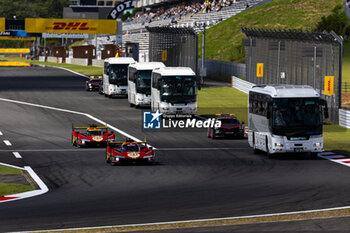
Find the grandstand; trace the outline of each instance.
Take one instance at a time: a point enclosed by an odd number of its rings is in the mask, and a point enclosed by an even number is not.
[[[272,1],[273,0],[241,0],[229,6],[224,7],[219,11],[213,11],[206,13],[201,11],[195,14],[189,14],[185,16],[176,18],[176,24],[172,23],[173,17],[165,18],[167,19],[154,20],[150,22],[139,23],[131,21],[123,23],[123,43],[129,42],[134,43],[139,43],[139,48],[141,53],[147,51],[148,53],[149,34],[145,28],[146,26],[151,27],[169,26],[176,27],[192,27],[198,33],[202,30],[198,27],[196,27],[196,23],[205,24],[210,27],[246,10],[248,5],[250,10],[250,8]],[[115,36],[109,37],[99,37],[97,44],[105,44],[112,43],[109,41],[116,41]]]

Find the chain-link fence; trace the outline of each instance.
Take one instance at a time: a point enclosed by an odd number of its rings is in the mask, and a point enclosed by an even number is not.
[[[149,61],[153,61],[162,62],[167,66],[176,66],[191,67],[194,72],[197,73],[197,69],[198,63],[197,64],[198,52],[198,36],[192,28],[181,28],[159,27],[146,27],[150,34],[149,37]]]
[[[342,38],[337,35],[333,32],[329,33],[325,32],[278,31],[241,28],[248,38],[243,40],[243,44],[246,48],[246,80],[256,84],[281,84],[304,85],[309,85],[319,91],[323,98],[327,100],[330,111],[330,120],[333,122],[338,122],[338,110],[341,106],[341,75],[342,53]],[[330,96],[324,96],[324,82],[326,76],[334,76],[334,95]]]

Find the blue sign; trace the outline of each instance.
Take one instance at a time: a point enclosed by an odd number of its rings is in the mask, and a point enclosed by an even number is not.
[[[146,129],[160,129],[161,127],[161,118],[162,112],[161,114],[158,110],[155,112],[144,112],[143,115],[143,128]]]

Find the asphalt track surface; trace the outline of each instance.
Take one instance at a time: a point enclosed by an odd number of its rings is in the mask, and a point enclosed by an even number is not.
[[[19,166],[31,166],[49,188],[49,192],[43,195],[28,199],[0,204],[0,232],[66,228],[158,222],[251,215],[317,209],[350,205],[350,168],[321,159],[310,159],[307,155],[287,156],[277,159],[268,159],[262,154],[254,155],[245,140],[212,140],[207,138],[205,132],[148,132],[142,130],[141,110],[129,107],[127,99],[109,99],[92,92],[86,92],[84,88],[85,78],[73,74],[69,72],[52,68],[30,67],[26,68],[1,68],[0,77],[0,98],[10,99],[88,113],[140,139],[146,137],[149,143],[157,148],[157,165],[131,165],[112,167],[104,162],[104,149],[76,149],[71,146],[71,124],[83,126],[94,122],[86,117],[58,111],[0,101],[0,130],[4,135],[0,137],[0,161]],[[10,151],[20,151],[22,159],[15,158]],[[6,139],[12,143],[11,147],[6,146],[2,141]],[[334,221],[342,222],[342,218]]]

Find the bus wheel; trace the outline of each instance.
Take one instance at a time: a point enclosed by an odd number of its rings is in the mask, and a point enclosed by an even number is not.
[[[130,107],[134,107],[135,105],[131,103],[130,102]]]
[[[255,143],[253,146],[253,152],[254,154],[258,154],[259,152],[258,148],[257,150]]]

